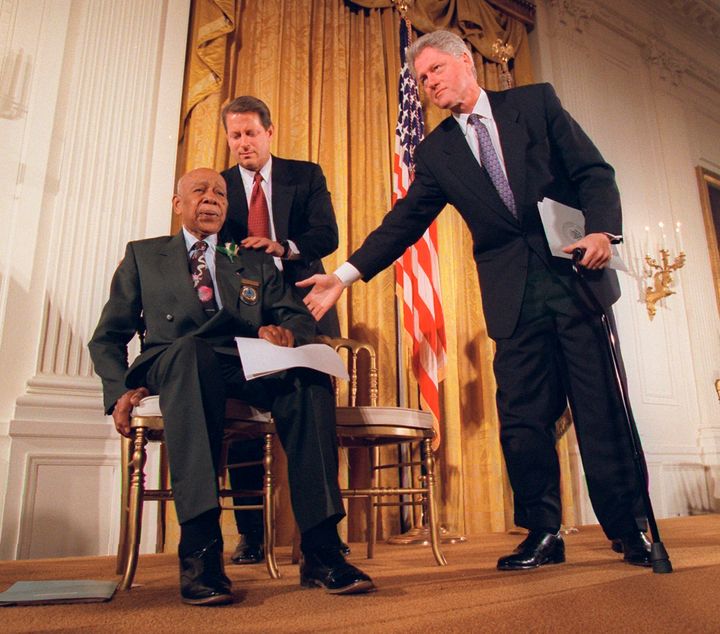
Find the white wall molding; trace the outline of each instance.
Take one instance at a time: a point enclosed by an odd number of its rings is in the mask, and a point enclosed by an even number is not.
[[[717,42],[720,37],[720,4],[715,0],[664,0],[667,5],[689,21],[698,26],[708,33]]]
[[[22,498],[19,538],[16,556],[20,559],[45,557],[57,552],[71,552],[74,556],[94,554],[98,552],[112,552],[117,543],[118,535],[117,509],[119,509],[119,492],[117,487],[97,487],[97,482],[104,478],[110,486],[119,478],[119,456],[113,457],[95,454],[69,455],[65,453],[40,453],[30,452],[25,455],[26,465],[24,477],[25,488]],[[41,474],[44,470],[67,475],[71,481],[83,488],[77,491],[65,490],[54,504],[47,491],[48,482],[44,482]],[[82,528],[75,525],[73,517],[95,517],[100,520]],[[92,476],[85,481],[78,477],[78,471],[84,471]],[[43,530],[48,524],[53,525],[52,530]],[[89,493],[100,493],[99,499]]]
[[[590,0],[549,0],[549,4],[552,9],[552,15],[554,19],[554,27],[560,31],[566,29],[579,34],[583,34],[588,27],[593,17],[596,8],[594,3]]]
[[[642,48],[644,58],[647,63],[656,70],[659,78],[663,81],[667,81],[676,87],[680,86],[683,76],[688,71],[688,65],[684,58],[668,47],[661,44],[655,38],[649,37]]]
[[[580,5],[556,0],[539,1],[537,28],[531,35],[533,49],[541,53],[539,81],[552,81],[570,113],[576,118],[615,168],[623,202],[625,243],[621,249],[632,274],[621,276],[623,295],[615,308],[634,412],[651,472],[651,486],[659,517],[718,509],[720,439],[720,410],[712,383],[720,374],[720,330],[706,238],[694,169],[697,164],[720,166],[720,52],[715,39],[693,21],[684,21],[676,6],[644,0],[622,3],[611,0],[587,0]],[[677,251],[672,230],[676,222],[681,222],[687,263],[675,276],[674,295],[661,302],[653,322],[649,320],[644,303],[644,291],[648,281],[643,272],[643,255],[659,249],[659,220],[668,227],[670,252]],[[579,501],[586,518],[593,517],[587,498]],[[644,227],[651,227],[651,244],[647,244]],[[580,475],[574,485],[584,491]]]
[[[0,106],[0,137],[8,140],[13,151],[0,157],[0,200],[6,232],[0,238],[0,263],[8,274],[0,278],[0,354],[13,362],[13,371],[0,389],[0,557],[34,556],[37,530],[51,530],[36,511],[26,513],[24,504],[47,510],[67,523],[77,522],[78,532],[92,526],[95,554],[108,554],[108,545],[116,539],[117,506],[99,509],[97,504],[76,508],[74,518],[58,512],[49,493],[65,481],[80,486],[77,471],[83,471],[87,487],[100,486],[107,500],[118,487],[118,437],[110,420],[104,416],[100,383],[93,373],[87,345],[108,294],[111,277],[129,240],[169,232],[190,0],[125,0],[121,3],[90,0],[19,2],[0,0],[0,35],[7,34],[9,43],[0,38],[0,52],[22,48],[30,62],[27,113],[16,119],[3,118]],[[155,519],[148,515],[149,535]],[[52,548],[64,548],[60,540]]]
[[[720,93],[720,75],[713,64],[705,59],[708,49],[702,46],[712,46],[711,41],[705,42],[704,33],[699,37],[696,31],[683,26],[681,21],[664,7],[654,5],[648,10],[641,1],[632,4],[618,5],[614,3],[610,6],[604,0],[593,0],[596,4],[596,8],[592,15],[594,21],[619,34],[626,40],[633,43],[641,52],[642,57],[650,66],[654,66],[660,75],[674,85],[688,77],[716,93]]]

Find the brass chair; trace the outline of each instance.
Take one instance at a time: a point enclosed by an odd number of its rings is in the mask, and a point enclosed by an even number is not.
[[[145,501],[160,501],[162,511],[164,503],[173,499],[169,481],[163,434],[164,429],[158,396],[150,396],[143,399],[139,405],[133,409],[131,417],[131,437],[121,439],[121,521],[117,561],[117,573],[123,575],[119,588],[125,591],[131,587],[137,565],[142,524],[142,509]],[[227,399],[226,404],[226,422],[221,459],[222,466],[219,491],[220,499],[263,495],[263,505],[242,505],[220,506],[224,510],[263,510],[266,565],[270,576],[275,579],[280,577],[274,550],[274,509],[273,505],[274,483],[272,450],[275,427],[269,412],[257,409],[237,399]],[[231,442],[259,437],[265,438],[263,462],[265,473],[262,491],[234,490],[226,488],[224,473],[227,468],[249,466],[256,463],[244,463],[236,465],[227,465],[227,448]],[[146,446],[149,441],[162,442],[159,489],[145,489],[145,466],[147,458]],[[159,548],[164,543],[164,512],[161,511],[159,533],[157,543]]]
[[[371,345],[350,339],[321,337],[320,340],[334,348],[338,352],[346,351],[350,381],[346,406],[337,405],[337,428],[338,442],[341,447],[363,447],[368,449],[370,466],[370,488],[349,488],[341,490],[344,497],[368,497],[368,519],[367,558],[373,558],[376,540],[378,511],[381,506],[422,504],[427,514],[432,551],[438,565],[447,565],[446,560],[439,546],[439,524],[437,515],[435,487],[435,464],[431,443],[435,435],[432,416],[429,412],[407,408],[383,406],[378,406],[378,378],[376,353]],[[381,474],[384,470],[420,466],[424,467],[425,474],[420,478],[419,486],[405,486],[389,487],[381,485]],[[380,447],[408,443],[421,446],[422,460],[387,464],[382,464],[380,458]],[[360,353],[366,354],[368,370],[366,380],[370,405],[357,405],[360,384]],[[385,496],[398,496],[397,502],[381,502]],[[339,385],[336,381],[336,400],[340,400]],[[409,501],[402,501],[400,496],[411,496]]]

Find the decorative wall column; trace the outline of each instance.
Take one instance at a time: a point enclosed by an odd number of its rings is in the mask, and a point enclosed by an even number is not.
[[[103,414],[99,380],[93,376],[87,345],[108,293],[109,281],[128,240],[169,232],[189,0],[101,2],[86,0],[59,3],[49,0],[20,8],[11,0],[1,0],[0,16],[14,12],[7,31],[18,40],[35,31],[36,50],[31,57],[27,111],[16,137],[22,148],[16,167],[9,221],[17,238],[7,258],[11,275],[3,279],[4,327],[0,340],[3,357],[18,359],[13,393],[3,392],[0,412],[9,412],[1,432],[7,464],[7,491],[2,508],[1,558],[108,553],[114,550],[117,518],[118,445],[115,430]],[[53,95],[43,94],[46,85],[55,86]]]
[[[650,469],[651,491],[658,517],[704,512],[717,507],[719,409],[712,381],[720,376],[720,331],[694,169],[700,163],[711,169],[720,162],[720,91],[714,77],[720,58],[710,22],[707,30],[695,20],[674,13],[686,10],[677,3],[642,0],[624,4],[609,0],[539,0],[534,47],[540,54],[538,81],[552,81],[564,103],[615,168],[623,202],[625,243],[621,249],[631,273],[620,275],[623,295],[615,308],[634,410]],[[656,229],[660,220],[670,227],[681,221],[687,264],[676,276],[676,294],[663,301],[653,322],[648,321],[644,303],[645,276],[643,272],[644,226]],[[583,521],[595,521],[588,501],[583,506]],[[584,490],[584,479],[578,459],[577,487]]]

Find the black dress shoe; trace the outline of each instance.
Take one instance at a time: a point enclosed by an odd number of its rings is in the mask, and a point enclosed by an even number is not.
[[[237,546],[231,558],[233,564],[256,564],[264,561],[264,547],[262,538],[259,539],[253,536],[240,534]]]
[[[228,604],[233,602],[233,596],[231,592],[231,581],[224,573],[221,543],[218,539],[214,539],[202,549],[180,558],[180,580],[182,601],[187,604],[203,606]]]
[[[346,556],[350,555],[351,551],[351,550],[350,546],[346,543],[341,541],[340,546],[340,552],[345,556]]]
[[[356,594],[368,592],[374,590],[375,586],[370,577],[354,566],[348,563],[340,551],[336,548],[322,548],[303,554],[300,564],[300,582],[302,586],[307,587],[321,586],[330,594]]]
[[[648,567],[652,566],[651,557],[651,544],[644,532],[638,531],[621,538],[612,540],[612,549],[616,552],[622,552],[624,561],[632,565]]]
[[[512,554],[502,557],[498,561],[497,570],[522,570],[536,568],[548,564],[563,563],[565,559],[564,541],[558,534],[541,531],[530,531],[526,539],[518,545]]]

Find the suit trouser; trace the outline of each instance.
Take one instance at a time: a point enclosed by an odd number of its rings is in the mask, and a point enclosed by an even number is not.
[[[261,438],[233,443],[229,449],[228,459],[229,463],[254,462],[262,461],[264,453],[264,444]],[[261,489],[263,485],[264,469],[261,463],[241,469],[230,470],[230,481],[233,489]],[[235,519],[238,532],[250,536],[256,541],[262,541],[263,533],[263,516],[261,511],[245,511],[235,510]],[[326,313],[317,325],[316,334],[332,337],[340,337],[340,331],[337,311],[334,307]],[[235,498],[235,504],[242,504],[257,505],[262,504],[262,497],[251,497]],[[297,294],[301,301],[309,290],[296,288]]]
[[[226,397],[236,397],[272,412],[280,440],[287,455],[289,487],[294,514],[300,530],[304,532],[330,517],[343,516],[344,512],[337,477],[338,466],[334,399],[327,375],[304,369],[295,369],[269,377],[246,382],[238,356],[218,354],[209,343],[198,337],[186,336],[177,340],[155,360],[146,375],[146,383],[151,392],[158,394],[165,424],[165,435],[178,520],[181,524],[207,511],[218,507],[217,486],[217,468],[222,439]]]
[[[531,529],[558,530],[561,524],[560,471],[555,442],[555,423],[569,402],[573,417],[590,498],[597,517],[608,538],[620,537],[644,527],[636,518],[642,505],[641,492],[627,431],[627,426],[600,317],[592,314],[552,275],[533,257],[518,325],[511,338],[498,339],[494,367],[498,386],[497,401],[501,424],[501,441],[515,500],[515,524]]]

